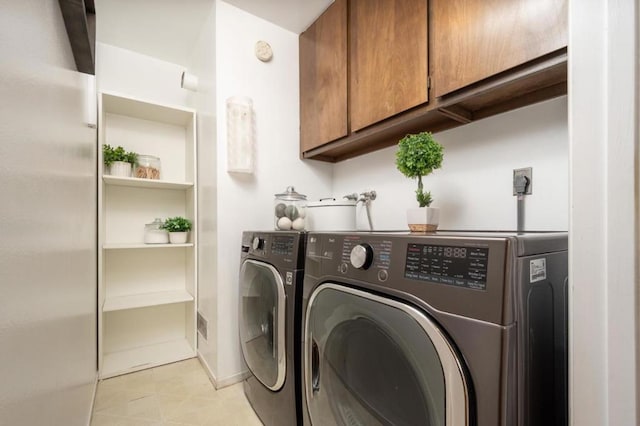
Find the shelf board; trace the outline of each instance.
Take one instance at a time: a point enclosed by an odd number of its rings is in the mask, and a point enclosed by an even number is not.
[[[148,120],[184,126],[189,124],[195,116],[195,110],[181,106],[152,103],[144,100],[133,98],[121,94],[102,92],[102,99],[103,108],[106,113],[110,113],[133,117],[144,120]]]
[[[103,180],[105,184],[109,185],[157,189],[186,189],[191,188],[194,186],[193,182],[179,182],[138,178],[103,175]]]
[[[100,378],[104,379],[115,376],[154,367],[165,364],[195,357],[196,355],[195,349],[189,345],[187,339],[182,339],[171,341],[117,352],[105,353]]]
[[[103,249],[108,250],[115,250],[138,249],[156,249],[169,248],[190,247],[194,247],[194,243],[174,244],[169,243],[165,244],[156,244],[134,243],[108,243],[103,245]]]
[[[103,308],[103,312],[108,312],[154,306],[176,303],[188,302],[194,300],[194,296],[183,290],[170,291],[139,294],[107,298],[104,303]]]

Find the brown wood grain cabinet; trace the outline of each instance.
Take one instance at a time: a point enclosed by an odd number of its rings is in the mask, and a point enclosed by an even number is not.
[[[336,0],[300,37],[300,105],[301,151],[304,152],[340,138],[414,107],[426,103],[428,99],[427,34],[427,0]]]
[[[301,157],[335,162],[393,145],[405,134],[422,131],[437,132],[517,108],[566,94],[567,46],[567,0],[336,0],[318,20],[300,36]]]
[[[427,0],[352,0],[349,5],[349,64],[350,68],[349,89],[349,98],[351,131],[356,131],[424,103],[428,102],[427,33]]]
[[[567,44],[567,0],[431,0],[432,34],[432,73],[436,97],[442,96],[564,48]]]
[[[303,152],[348,135],[347,119],[347,0],[337,0],[299,37],[300,85],[300,147]]]

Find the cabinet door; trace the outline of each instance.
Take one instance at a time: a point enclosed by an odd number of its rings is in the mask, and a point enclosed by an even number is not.
[[[434,81],[436,98],[567,46],[567,0],[431,0],[432,34],[432,74]]]
[[[350,105],[351,130],[355,131],[428,101],[427,73],[427,0],[352,0],[350,4],[349,21],[350,51],[349,55],[350,71]]]
[[[299,36],[300,84],[300,135],[301,153],[347,135],[347,0],[336,0],[313,25]]]

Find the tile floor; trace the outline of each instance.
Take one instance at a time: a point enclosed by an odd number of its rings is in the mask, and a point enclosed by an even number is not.
[[[137,372],[100,381],[98,385],[91,426],[161,426],[168,425],[231,426],[262,426],[243,393],[242,382],[219,390],[214,388],[198,359],[194,358],[188,360]]]

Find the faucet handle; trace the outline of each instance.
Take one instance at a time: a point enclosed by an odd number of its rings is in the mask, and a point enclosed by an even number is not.
[[[377,194],[375,190],[370,190],[372,191],[367,191],[360,194],[361,195],[363,199],[368,201],[371,200],[375,200],[377,196]]]

